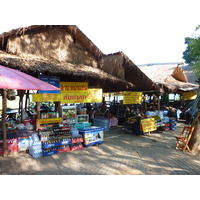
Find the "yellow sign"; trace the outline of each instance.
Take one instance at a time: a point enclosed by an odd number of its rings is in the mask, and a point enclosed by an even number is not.
[[[182,93],[183,97],[183,100],[192,100],[196,98],[197,94],[197,92],[184,92]]]
[[[87,92],[88,88],[88,82],[60,82],[60,86],[61,92],[81,92],[79,93]]]
[[[124,96],[123,104],[140,104],[142,101],[142,92],[126,92],[125,91]]]
[[[86,100],[85,103],[89,103],[102,102],[102,97],[103,93],[102,95],[102,89],[98,89],[94,88],[96,89],[88,89],[88,95]]]
[[[154,118],[149,118],[147,119],[143,119],[140,121],[142,126],[143,133],[145,133],[153,131],[157,129],[156,127],[155,120]]]
[[[43,124],[56,123],[61,123],[62,122],[62,118],[49,118],[47,119],[38,119],[37,122],[39,124]]]
[[[64,104],[65,103],[87,103],[102,102],[102,89],[98,89],[94,88],[92,89],[88,89],[88,83],[86,82],[60,82],[61,92],[60,94],[43,93],[41,94],[33,94],[33,102],[60,102]]]
[[[44,93],[40,94],[33,94],[33,102],[60,102],[61,96],[60,94]]]
[[[78,93],[66,92],[62,92],[61,95],[61,103],[85,103],[87,99],[88,93]]]

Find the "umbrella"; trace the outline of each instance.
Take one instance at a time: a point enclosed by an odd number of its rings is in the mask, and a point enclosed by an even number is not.
[[[60,88],[58,88],[41,80],[29,75],[19,71],[6,67],[0,65],[0,88],[4,89],[8,89],[27,90],[60,90]]]
[[[2,91],[2,122],[3,142],[3,155],[5,158],[6,154],[6,119],[5,121],[6,115],[6,109],[7,105],[6,100],[7,93],[6,89],[28,90],[59,90],[61,89],[54,86],[36,78],[22,72],[0,65],[0,89],[4,89]]]

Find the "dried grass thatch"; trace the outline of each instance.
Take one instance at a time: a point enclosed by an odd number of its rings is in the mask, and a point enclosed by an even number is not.
[[[87,66],[82,64],[76,65],[69,63],[63,62],[59,62],[55,60],[50,60],[45,58],[32,55],[25,54],[20,56],[9,54],[3,51],[0,51],[0,64],[4,66],[10,67],[36,76],[40,73],[51,76],[55,76],[62,77],[62,81],[71,81],[72,79],[76,81],[80,80],[83,81],[88,81],[93,86],[98,86],[103,88],[104,92],[112,92],[132,90],[135,86],[131,83],[127,81],[120,79],[109,74],[100,69],[91,67],[92,66]]]
[[[99,87],[103,88],[104,92],[111,92],[131,90],[136,87],[131,82],[115,77],[98,68],[98,62],[103,56],[103,54],[81,30],[76,25],[34,25],[32,26],[20,28],[6,32],[0,35],[0,53],[0,64],[9,67],[20,70],[26,73],[28,73],[37,77],[40,72],[45,75],[60,76],[62,81],[88,81],[90,86]]]
[[[102,69],[107,72],[110,73],[115,76],[119,77],[132,83],[136,86],[135,89],[135,91],[149,91],[153,90],[160,91],[160,90],[159,86],[155,83],[147,76],[122,52],[118,52],[116,53],[107,55],[103,57],[103,60]],[[115,72],[119,69],[119,73]]]
[[[181,91],[190,91],[195,90],[199,87],[197,86],[199,85],[188,82],[188,79],[184,72],[184,70],[179,66],[183,63],[174,63],[170,64],[152,64],[139,66],[139,67],[151,80],[155,82],[167,93],[173,93]]]
[[[186,76],[189,83],[197,84],[198,82],[198,78],[193,71],[193,67],[191,66],[183,66],[182,69],[185,75]]]
[[[31,35],[31,33],[38,34],[39,34],[50,31],[56,31],[55,37],[57,37],[58,34],[57,33],[61,32],[61,30],[65,31],[65,34],[61,36],[64,37],[65,37],[66,33],[68,33],[71,35],[74,43],[76,39],[80,41],[97,59],[102,57],[104,55],[103,54],[97,46],[76,26],[74,25],[31,25],[33,26],[24,27],[16,29],[0,34],[0,39],[1,47],[4,47],[4,50],[6,50],[7,40],[12,37],[18,37],[27,35]],[[41,36],[38,36],[45,40],[46,39],[52,39],[50,38],[45,38],[45,35]],[[50,36],[53,37],[53,36],[54,35]],[[31,39],[33,38],[28,38]]]

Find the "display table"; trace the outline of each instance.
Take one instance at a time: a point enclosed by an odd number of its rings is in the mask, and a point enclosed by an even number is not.
[[[88,146],[94,145],[97,144],[101,144],[103,142],[104,138],[104,129],[100,127],[98,127],[92,126],[91,128],[79,129],[79,134],[83,136],[84,140],[83,145],[87,147]]]

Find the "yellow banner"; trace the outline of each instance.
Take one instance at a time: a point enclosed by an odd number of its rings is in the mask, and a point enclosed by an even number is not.
[[[156,126],[155,119],[153,118],[149,118],[147,119],[143,119],[139,122],[141,122],[143,132],[145,133],[153,131],[157,129]]]
[[[102,96],[103,94],[102,89],[96,88],[88,89],[88,83],[86,82],[60,82],[61,89],[61,93],[59,94],[44,93],[40,94],[33,94],[33,102],[52,102],[71,103],[89,103],[102,102]]]
[[[88,95],[86,100],[85,103],[89,103],[102,102],[102,97],[103,93],[102,95],[102,89],[88,89]]]
[[[85,103],[87,99],[88,93],[78,93],[66,92],[62,92],[61,95],[61,103]]]
[[[61,97],[60,94],[44,93],[40,94],[34,94],[32,95],[33,99],[33,102],[60,102]]]
[[[42,124],[55,123],[61,123],[62,122],[62,118],[49,118],[47,119],[38,119],[37,122],[38,124]]]
[[[81,92],[79,93],[87,92],[88,88],[88,82],[60,82],[60,88],[61,90],[59,91],[64,92]]]
[[[196,98],[197,94],[197,92],[184,92],[182,93],[183,97],[183,100],[192,100]]]
[[[140,104],[142,101],[142,92],[126,92],[125,91],[124,96],[123,104]]]

